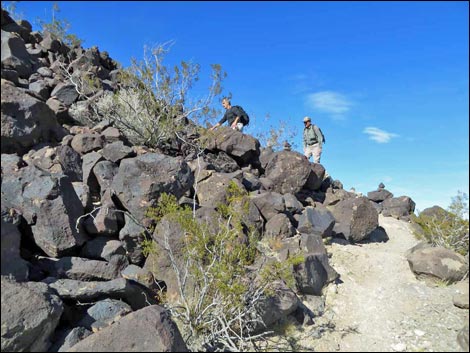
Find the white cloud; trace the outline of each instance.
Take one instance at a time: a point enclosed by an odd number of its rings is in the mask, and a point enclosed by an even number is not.
[[[368,134],[370,139],[379,143],[388,143],[394,137],[400,136],[394,133],[387,132],[375,127],[368,127],[363,130],[364,133]]]
[[[316,74],[311,72],[309,73],[301,73],[293,74],[287,77],[288,84],[291,90],[294,95],[302,95],[312,91],[312,84],[318,84],[319,79]]]
[[[313,109],[315,109],[329,113],[338,114],[343,114],[349,111],[352,104],[345,96],[335,92],[331,91],[324,91],[315,93],[308,94],[306,100],[307,104]]]

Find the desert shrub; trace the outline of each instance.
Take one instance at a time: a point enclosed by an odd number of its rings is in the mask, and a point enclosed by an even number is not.
[[[60,40],[64,43],[69,46],[73,46],[78,47],[83,43],[83,40],[79,38],[74,34],[68,33],[71,26],[68,20],[59,18],[58,14],[60,10],[58,3],[54,1],[52,8],[52,17],[50,22],[43,19],[37,19],[38,24],[41,26],[42,31],[46,31],[50,33],[54,39]]]
[[[469,231],[468,208],[468,195],[459,191],[458,195],[453,198],[448,210],[437,207],[428,210],[428,212],[420,212],[418,216],[412,216],[414,222],[420,226],[419,230],[414,232],[415,236],[419,239],[423,239],[436,246],[442,246],[459,253],[463,255],[467,255],[469,248]]]
[[[152,254],[157,254],[157,250],[155,244],[152,240],[146,239],[144,239],[141,243],[142,252],[145,257],[147,257]]]
[[[220,65],[215,64],[211,65],[212,70],[210,87],[206,96],[195,100],[189,97],[190,90],[199,79],[200,65],[183,61],[172,69],[163,64],[164,59],[172,43],[166,43],[159,45],[144,48],[144,59],[140,61],[133,59],[130,68],[121,70],[119,78],[119,88],[114,93],[107,92],[95,102],[100,119],[108,119],[114,122],[115,124],[132,143],[154,147],[158,147],[165,141],[172,138],[187,127],[189,117],[195,122],[211,116],[218,111],[210,107],[214,98],[221,93],[221,83],[226,74],[222,72]]]
[[[173,251],[165,240],[158,244],[159,251],[166,251],[170,258],[178,281],[179,297],[163,304],[168,308],[179,325],[186,342],[191,349],[198,351],[244,351],[256,349],[252,343],[270,333],[267,329],[263,332],[254,331],[263,325],[258,309],[258,304],[267,297],[274,295],[270,285],[276,279],[284,279],[291,284],[292,263],[269,262],[264,266],[256,266],[255,261],[260,254],[257,248],[260,237],[256,230],[243,224],[243,213],[248,211],[248,194],[232,181],[227,188],[227,204],[217,206],[216,218],[217,230],[195,218],[191,208],[179,206],[174,196],[165,194],[161,196],[157,207],[147,212],[157,221],[168,217],[179,224],[184,233],[184,261],[177,261],[172,257]]]

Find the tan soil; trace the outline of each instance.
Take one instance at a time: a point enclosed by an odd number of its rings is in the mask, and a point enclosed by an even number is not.
[[[357,245],[334,243],[326,248],[331,255],[330,263],[340,275],[341,283],[329,285],[324,292],[326,299],[325,314],[315,319],[315,324],[301,329],[295,335],[300,345],[318,351],[382,352],[393,351],[462,351],[456,340],[457,334],[469,320],[469,310],[459,308],[453,305],[453,296],[459,292],[459,286],[468,286],[468,281],[448,286],[442,283],[431,285],[415,278],[405,258],[405,252],[418,243],[412,234],[409,223],[389,217],[380,216],[379,223],[386,231],[389,238],[388,242],[373,242]]]

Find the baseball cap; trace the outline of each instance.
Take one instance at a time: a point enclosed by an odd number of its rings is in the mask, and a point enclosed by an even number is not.
[[[306,116],[305,118],[304,116],[303,122],[311,121],[310,117]]]

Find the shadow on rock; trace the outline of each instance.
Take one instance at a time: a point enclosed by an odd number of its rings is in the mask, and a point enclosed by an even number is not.
[[[384,243],[388,241],[389,237],[386,232],[384,228],[379,226],[378,228],[371,232],[369,236],[361,242],[365,244],[368,243],[380,243],[380,242]]]

